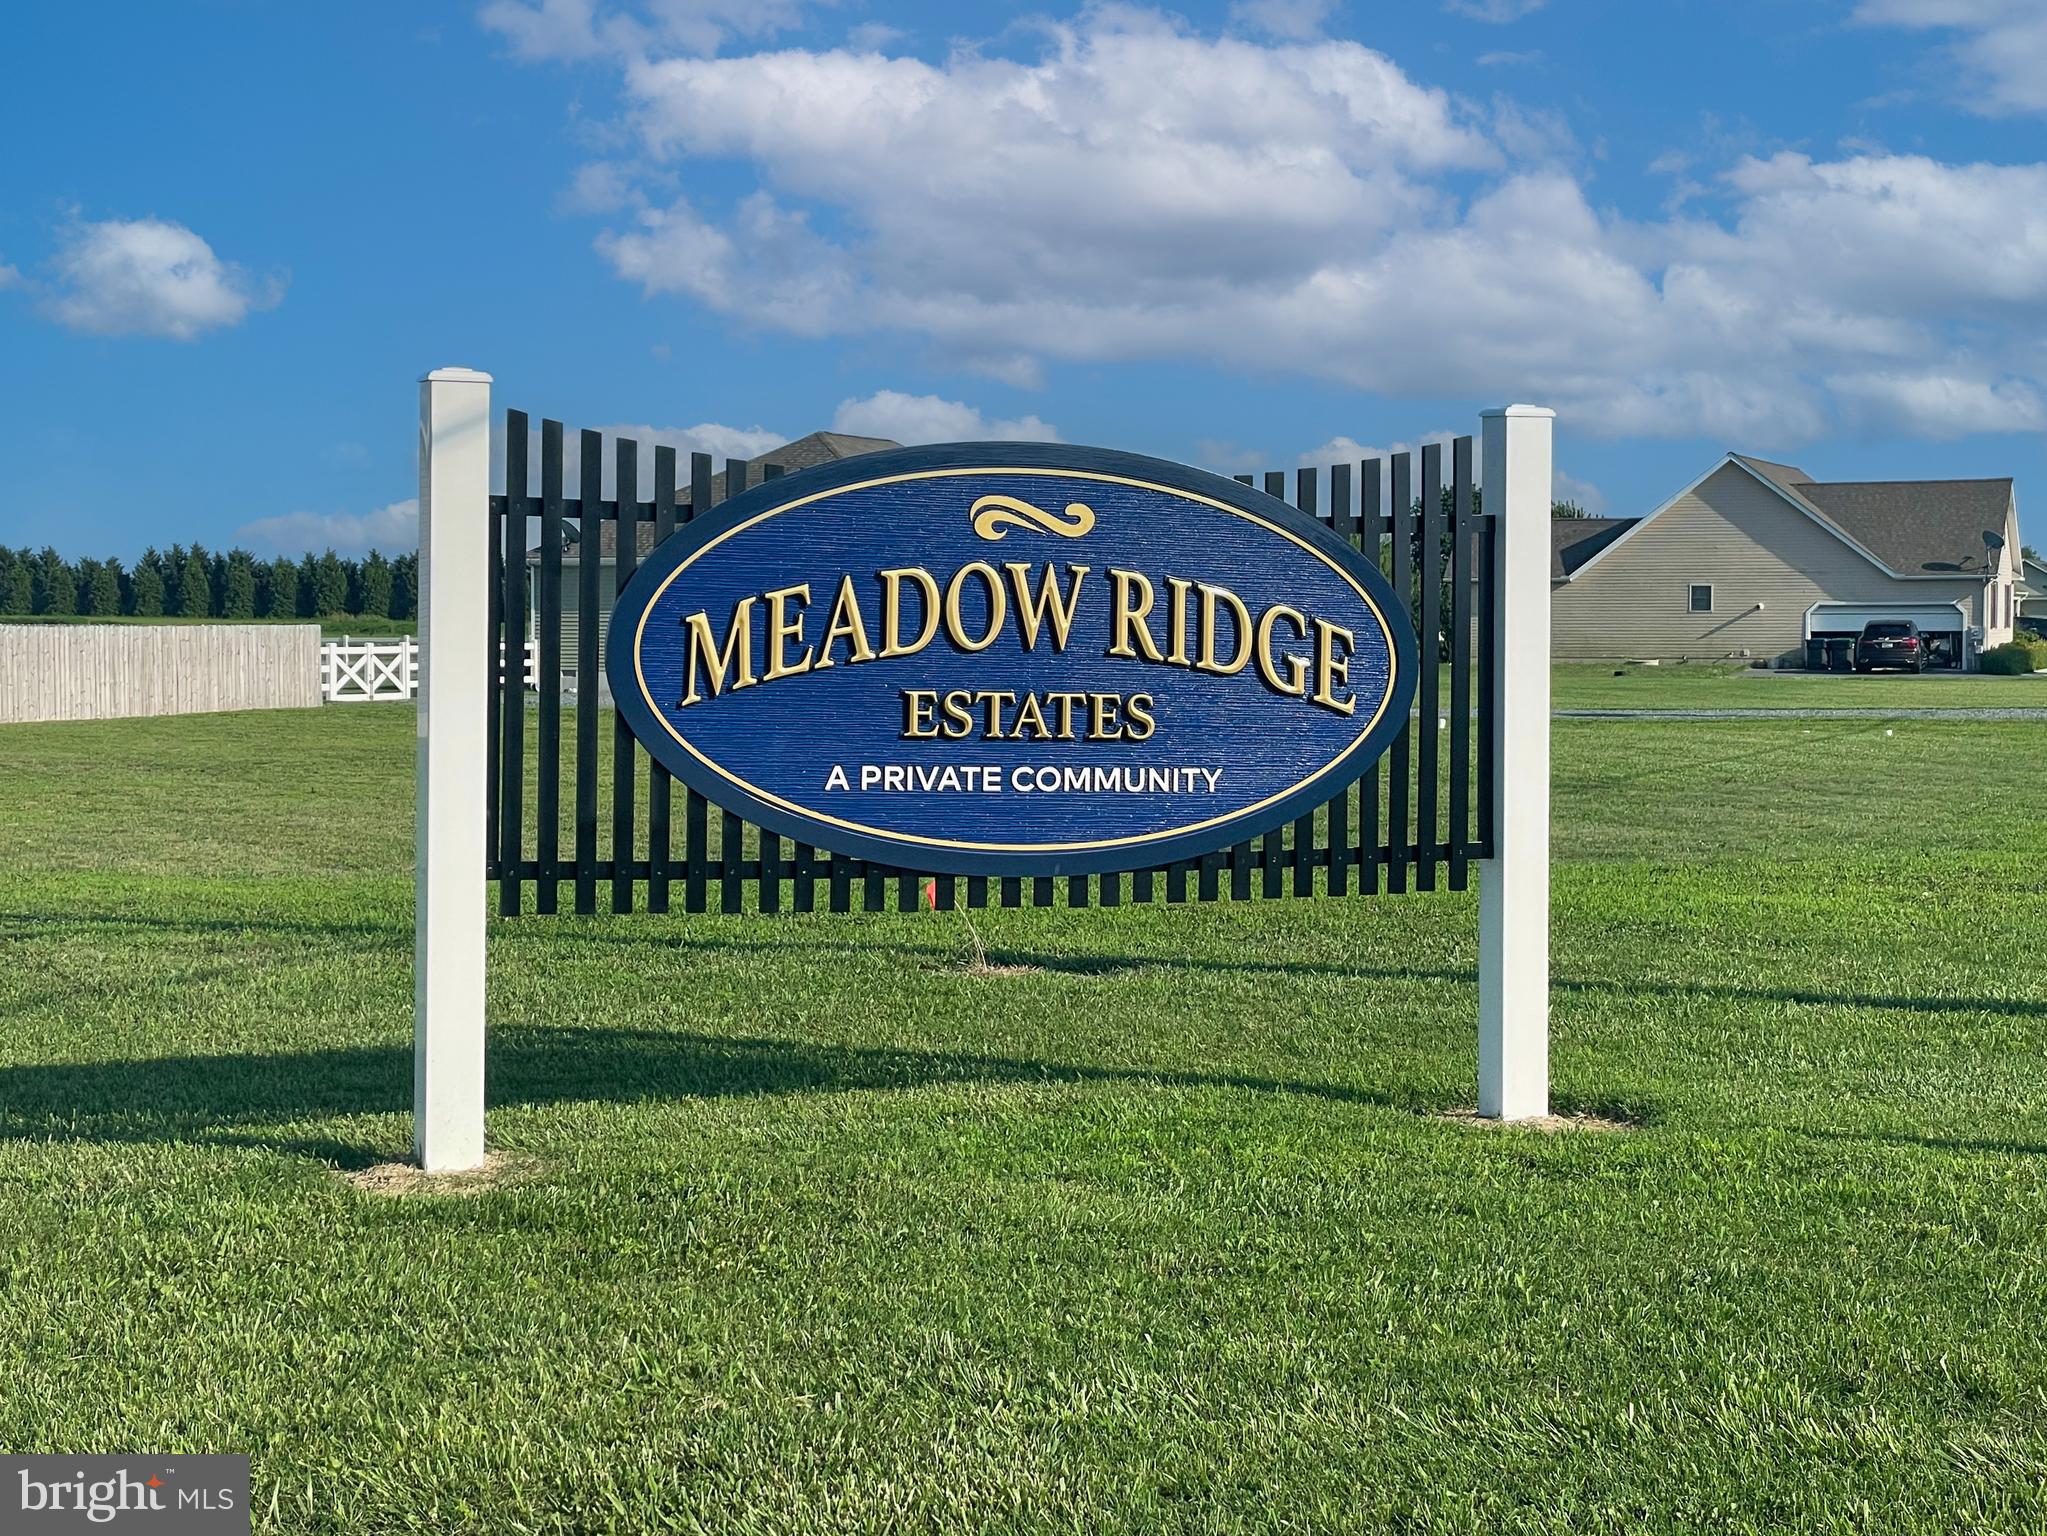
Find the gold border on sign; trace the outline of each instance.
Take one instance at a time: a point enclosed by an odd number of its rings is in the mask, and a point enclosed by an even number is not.
[[[654,718],[678,744],[709,771],[761,801],[810,820],[879,839],[935,847],[1002,853],[1078,852],[1159,842],[1241,819],[1290,796],[1358,751],[1388,709],[1397,683],[1398,653],[1384,613],[1361,583],[1330,556],[1290,530],[1249,511],[1191,491],[1107,473],[1043,467],[983,466],[919,471],[876,478],[813,493],[757,513],[706,542],[676,566],[644,604],[634,632],[632,656],[637,687]],[[646,623],[663,593],[695,561],[730,538],[776,516],[831,497],[887,484],[981,474],[1034,475],[1126,485],[1192,501],[1244,519],[1289,541],[1326,565],[1355,591],[1380,628],[1390,661],[1386,685],[1378,707],[1346,747],[1313,772],[1255,803],[1201,821],[1132,836],[1076,842],[999,843],[939,838],[883,828],[839,818],[768,792],[724,768],[678,732],[653,697],[643,674],[641,651]]]

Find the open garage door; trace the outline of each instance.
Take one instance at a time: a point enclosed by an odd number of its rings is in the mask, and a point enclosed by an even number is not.
[[[1879,604],[1821,601],[1807,609],[1804,624],[1807,668],[1818,670],[1848,670],[1853,664],[1852,645],[1868,623],[1889,620],[1912,620],[1928,641],[1928,661],[1938,669],[1964,669],[1971,663],[1966,623],[1961,603],[1899,603]]]
[[[1960,603],[1912,603],[1872,604],[1822,601],[1812,605],[1806,612],[1804,634],[1807,639],[1836,636],[1859,636],[1867,623],[1884,620],[1912,620],[1926,633],[1959,633],[1966,627]]]

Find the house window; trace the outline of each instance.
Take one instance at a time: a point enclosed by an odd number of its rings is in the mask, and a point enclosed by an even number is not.
[[[1714,590],[1711,584],[1692,584],[1689,588],[1689,611],[1693,613],[1711,613],[1713,609],[1713,600]]]

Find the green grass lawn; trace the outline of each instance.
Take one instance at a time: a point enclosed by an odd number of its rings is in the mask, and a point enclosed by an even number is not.
[[[1554,707],[1570,709],[1643,709],[2047,708],[2047,676],[1995,676],[1975,673],[1877,674],[1777,672],[1715,664],[1667,664],[1653,667],[1587,663],[1558,663],[1552,668]]]
[[[1491,1131],[1441,1116],[1474,1101],[1475,902],[1468,896],[977,913],[1005,976],[968,972],[959,916],[529,918],[492,927],[492,1137],[518,1160],[502,1187],[465,1195],[366,1194],[341,1175],[405,1155],[409,1140],[411,710],[365,707],[0,730],[0,1442],[18,1451],[232,1449],[254,1457],[259,1529],[298,1531],[2047,1531],[2047,991],[2038,938],[2047,922],[2036,725],[1931,721],[1562,722],[1556,732],[1555,1078],[1562,1107],[1628,1120],[1624,1131]]]

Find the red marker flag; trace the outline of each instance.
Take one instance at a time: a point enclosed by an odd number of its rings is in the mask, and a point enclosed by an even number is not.
[[[923,897],[933,911],[937,911],[937,899],[936,882],[934,878],[923,886]]]

